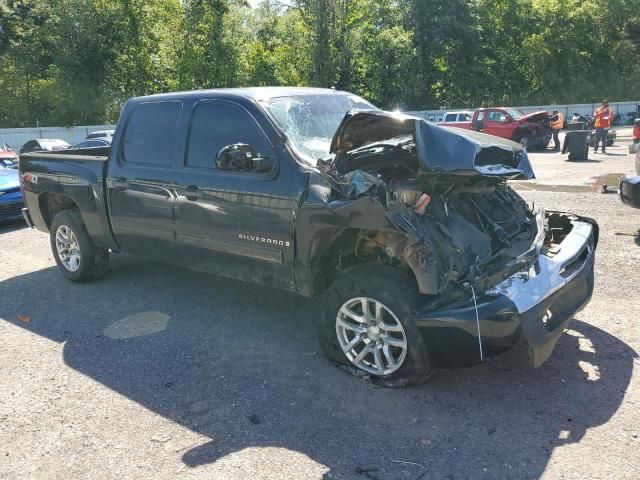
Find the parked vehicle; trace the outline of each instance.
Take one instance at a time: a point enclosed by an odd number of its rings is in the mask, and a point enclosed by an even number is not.
[[[541,111],[526,115],[519,110],[505,107],[499,108],[481,108],[474,111],[473,116],[469,122],[457,122],[455,126],[505,138],[520,143],[525,149],[543,149],[547,147],[552,137],[552,132],[550,126],[550,116],[548,112]],[[446,123],[442,126],[453,126]]]
[[[318,329],[323,352],[352,372],[392,386],[425,380],[435,367],[477,363],[510,347],[522,336],[529,343],[532,365],[544,363],[575,313],[585,306],[591,297],[598,228],[594,220],[571,214],[534,210],[508,185],[507,178],[534,178],[526,151],[517,143],[476,132],[440,127],[418,118],[382,111],[355,95],[332,90],[305,88],[259,88],[192,91],[130,99],[125,106],[112,143],[101,158],[69,152],[21,154],[20,167],[26,201],[25,217],[30,226],[49,233],[53,254],[63,276],[74,281],[88,281],[106,273],[110,252],[126,252],[310,296],[322,296]]]
[[[95,148],[106,147],[110,146],[111,142],[104,139],[86,139],[68,148],[71,149],[78,149]]]
[[[619,186],[619,194],[622,202],[634,208],[640,208],[640,151],[637,150],[635,160],[635,174],[631,173],[627,174],[620,179]]]
[[[103,131],[99,131],[91,132],[86,138],[87,140],[92,139],[99,139],[104,140],[110,143],[113,137],[115,130],[101,130]]]
[[[3,143],[0,147],[0,167],[9,168],[17,168],[18,162],[18,155],[11,149],[7,143]]]
[[[26,142],[20,149],[20,153],[39,152],[48,152],[68,149],[70,146],[70,144],[63,140],[59,139],[34,139]]]
[[[474,111],[458,111],[454,112],[446,112],[444,116],[443,121],[438,123],[444,126],[450,126],[464,128],[468,125],[470,125],[473,115]]]
[[[594,127],[594,123],[595,121],[591,115],[582,115],[578,113],[573,113],[570,124],[571,122],[572,124],[579,123],[584,123],[585,125],[584,124],[585,129],[593,129]]]
[[[22,209],[24,206],[23,198],[19,183],[19,173],[17,169],[0,166],[0,222],[3,221],[13,220],[22,218]]]

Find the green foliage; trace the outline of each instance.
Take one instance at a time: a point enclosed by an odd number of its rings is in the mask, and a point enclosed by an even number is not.
[[[115,122],[123,103],[128,97],[182,89],[272,85],[308,85],[339,88],[358,93],[384,108],[415,109],[503,104],[594,102],[606,97],[612,100],[637,99],[640,92],[640,1],[636,0],[264,0],[254,9],[244,0],[0,0],[0,126],[63,125]]]

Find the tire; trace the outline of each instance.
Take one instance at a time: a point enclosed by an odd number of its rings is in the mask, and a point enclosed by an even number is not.
[[[532,143],[533,136],[529,135],[523,135],[523,136],[519,138],[518,143],[526,150],[529,148]]]
[[[433,372],[430,356],[422,337],[412,317],[412,313],[424,300],[418,291],[415,279],[409,274],[392,267],[381,265],[364,265],[350,268],[338,277],[323,295],[321,316],[318,327],[320,345],[326,356],[354,375],[369,379],[378,384],[393,387],[426,382]],[[370,312],[367,323],[358,323],[342,312],[362,314],[366,303]],[[356,333],[350,330],[352,326],[367,330],[360,332],[361,340],[356,340]],[[370,349],[359,362],[358,356],[366,349]],[[375,312],[377,304],[382,305],[376,317]],[[347,348],[354,341],[352,350]]]
[[[83,223],[78,209],[60,211],[54,218],[50,227],[50,241],[53,254],[57,264],[65,277],[74,282],[87,282],[102,276],[108,267],[109,253],[107,249],[96,246],[89,236]]]

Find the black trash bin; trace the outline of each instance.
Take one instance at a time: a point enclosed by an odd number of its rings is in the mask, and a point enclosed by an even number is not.
[[[572,122],[567,124],[567,128],[569,131],[584,130],[585,130],[586,126],[586,122]]]
[[[563,154],[569,152],[568,160],[573,161],[584,161],[588,159],[589,146],[591,137],[591,131],[587,130],[579,130],[575,131],[567,131],[565,134],[562,151]]]

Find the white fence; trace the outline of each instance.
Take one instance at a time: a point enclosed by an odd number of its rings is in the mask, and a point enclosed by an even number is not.
[[[115,129],[114,125],[94,125],[92,126],[58,127],[17,128],[0,129],[0,145],[6,142],[10,147],[17,149],[30,139],[51,138],[62,139],[71,144],[76,143],[85,138],[91,131],[110,129]],[[514,107],[528,113],[543,110],[550,111],[557,110],[561,112],[568,118],[574,113],[584,114],[592,114],[600,103],[592,103],[590,104],[550,105],[522,106]],[[609,104],[622,118],[622,123],[626,122],[628,112],[640,112],[640,100],[629,102],[613,102]],[[456,108],[458,109],[412,111],[406,113],[432,121],[441,121],[446,111],[473,110],[470,108]]]
[[[29,140],[44,138],[62,139],[73,145],[85,138],[90,133],[97,130],[104,130],[116,128],[112,125],[96,125],[92,126],[78,126],[66,128],[62,127],[17,128],[0,129],[0,145],[6,142],[12,149],[17,149]]]
[[[601,103],[592,103],[590,104],[547,105],[529,106],[519,106],[514,108],[519,109],[526,113],[531,113],[543,110],[551,112],[557,110],[565,115],[565,118],[570,118],[573,113],[577,113],[583,115],[587,114],[591,115]],[[633,112],[640,111],[640,100],[628,102],[610,102],[610,106],[615,112],[620,114],[622,118],[622,122],[626,123],[628,112]],[[430,121],[441,121],[447,111],[470,110],[474,110],[471,108],[458,108],[457,109],[414,111],[406,113],[423,118]]]

